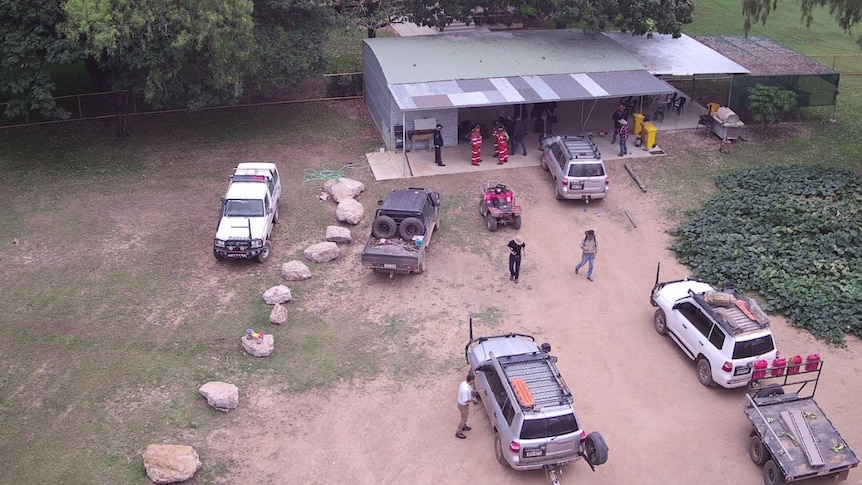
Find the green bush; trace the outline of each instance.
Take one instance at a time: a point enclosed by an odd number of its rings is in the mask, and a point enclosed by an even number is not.
[[[716,283],[731,281],[739,289],[759,292],[764,299],[766,309],[787,316],[794,324],[831,343],[843,344],[846,332],[862,337],[862,228],[862,176],[850,171],[814,165],[782,165],[750,168],[718,177],[716,181],[721,192],[710,199],[677,228],[677,237],[672,247],[681,262],[694,268],[695,276]]]

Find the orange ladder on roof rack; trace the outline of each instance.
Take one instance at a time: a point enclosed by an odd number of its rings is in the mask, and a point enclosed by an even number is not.
[[[515,378],[510,382],[518,400],[522,407],[532,407],[536,404],[534,398],[525,380],[521,378]]]

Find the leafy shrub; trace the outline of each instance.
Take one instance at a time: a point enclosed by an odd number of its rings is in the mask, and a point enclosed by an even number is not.
[[[846,332],[862,337],[862,197],[862,175],[849,171],[819,166],[783,165],[750,168],[718,177],[716,182],[721,192],[707,201],[677,228],[676,239],[672,247],[680,261],[692,267],[696,277],[718,283],[730,281],[739,289],[757,291],[762,295],[767,310],[785,315],[797,326],[805,328],[817,337],[836,344],[843,344]]]

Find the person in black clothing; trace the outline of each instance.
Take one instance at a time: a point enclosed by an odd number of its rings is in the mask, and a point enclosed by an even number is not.
[[[442,161],[441,150],[444,143],[441,131],[443,126],[439,124],[436,127],[434,135],[435,161],[438,166],[446,166]]]
[[[509,259],[510,281],[514,281],[518,285],[521,260],[525,252],[525,243],[522,237],[516,236],[508,243]]]
[[[511,140],[510,155],[514,155],[517,149],[519,145],[523,151],[523,155],[526,156],[526,145],[525,141],[526,131],[526,125],[520,117],[516,117],[514,123],[511,134]]]

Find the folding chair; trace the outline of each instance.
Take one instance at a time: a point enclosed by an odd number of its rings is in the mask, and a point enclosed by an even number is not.
[[[712,127],[713,119],[711,115],[708,114],[704,115],[699,115],[698,125],[696,126],[695,133],[697,133],[699,129],[703,126],[706,132],[706,136],[709,136]]]

